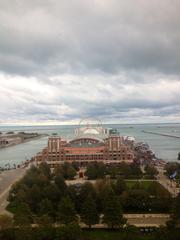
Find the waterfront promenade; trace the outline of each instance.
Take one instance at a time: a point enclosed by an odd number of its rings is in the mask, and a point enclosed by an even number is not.
[[[7,213],[6,209],[7,203],[8,205],[7,199],[9,191],[12,185],[21,178],[23,177],[26,171],[26,169],[24,168],[17,168],[19,169],[14,169],[2,172],[1,174],[0,172],[0,214]]]

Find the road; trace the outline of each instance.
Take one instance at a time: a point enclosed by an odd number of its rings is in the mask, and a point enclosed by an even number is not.
[[[131,225],[133,225],[137,227],[156,227],[165,226],[167,221],[170,220],[170,215],[168,214],[126,214],[122,215],[127,219],[127,223]],[[107,228],[107,225],[102,223],[94,225],[93,224],[93,228]],[[83,223],[82,223],[79,225],[83,228],[84,228],[88,227]],[[101,218],[100,222],[102,222],[102,215],[99,217]]]
[[[157,181],[162,185],[171,193],[173,197],[176,197],[180,192],[180,187],[179,189],[176,185],[176,182],[172,180],[171,180],[165,175],[164,174],[165,170],[161,167],[157,167],[157,169],[159,172],[158,176],[157,177]]]
[[[0,214],[7,213],[8,213],[5,209],[8,203],[7,200],[8,194],[11,187],[14,183],[24,176],[26,169],[24,168],[18,168],[20,169],[15,169],[7,171],[2,172],[0,175]]]
[[[170,214],[124,214],[124,216],[127,220],[128,224],[133,225],[137,227],[157,227],[165,225],[168,220],[170,220]]]
[[[91,180],[80,178],[78,178],[74,180],[66,180],[66,184],[69,185],[79,184],[83,184],[87,182],[94,184],[99,180]],[[144,182],[142,181],[147,182],[147,181],[149,182],[153,182],[157,180],[151,179],[125,179],[125,181],[132,182]]]

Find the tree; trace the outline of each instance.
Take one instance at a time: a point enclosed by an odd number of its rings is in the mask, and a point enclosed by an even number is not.
[[[89,163],[86,170],[85,175],[89,178],[87,179],[91,179],[104,178],[104,177],[106,173],[106,168],[105,164],[100,162],[101,163],[94,162],[96,163]]]
[[[178,160],[180,160],[180,151],[178,154]]]
[[[76,175],[76,171],[72,166],[72,164],[66,163],[64,163],[63,167],[63,171],[64,175],[63,175],[65,179],[74,179],[75,175]]]
[[[39,217],[37,217],[36,222],[37,223],[39,227],[47,228],[51,228],[53,223],[53,221],[51,217],[45,214]]]
[[[97,178],[97,169],[95,165],[93,164],[95,163],[89,163],[86,170],[85,175],[89,178],[87,179],[91,179],[92,180]]]
[[[97,171],[97,178],[104,178],[104,177],[106,173],[106,165],[102,162],[98,162],[100,163],[96,163]]]
[[[54,169],[54,175],[55,177],[60,176],[64,178],[64,168],[62,164],[58,165],[56,165]]]
[[[133,175],[140,178],[142,174],[142,172],[139,165],[138,165],[134,163],[130,165],[131,167],[131,171],[132,175]]]
[[[145,169],[146,174],[152,178],[154,178],[159,172],[158,171],[154,166],[150,165],[146,165],[144,171]]]
[[[126,183],[123,178],[119,177],[116,182],[116,183],[112,185],[113,189],[115,193],[116,194],[118,195],[123,194],[121,193],[127,189]]]
[[[12,217],[6,214],[2,214],[1,216],[0,214],[0,230],[2,230],[10,228],[13,226],[13,221]]]
[[[115,179],[117,176],[119,172],[118,170],[120,170],[116,167],[118,166],[110,166],[108,169],[108,173],[112,179]]]
[[[24,176],[20,182],[22,185],[22,183],[29,187],[31,187],[35,184],[42,188],[42,186],[46,186],[47,185],[49,181],[47,177],[41,172],[43,171],[40,171],[40,169],[34,166],[32,166],[27,172],[25,176]]]
[[[76,212],[74,205],[72,201],[69,197],[69,196],[63,198],[62,199],[58,207],[57,218],[58,222],[60,223],[67,224],[72,222],[77,221],[77,217]]]
[[[39,168],[42,173],[49,179],[51,179],[51,170],[49,165],[45,162],[44,162],[40,164]]]
[[[70,179],[70,180],[74,179],[74,178],[76,175],[76,170],[71,166],[69,166],[66,171],[65,179]]]
[[[39,214],[40,212],[41,217],[43,215],[47,215],[53,217],[54,215],[54,211],[53,206],[51,201],[47,199],[43,199],[39,205],[40,209]]]
[[[123,240],[130,240],[135,239],[135,236],[138,240],[140,238],[139,234],[140,232],[137,227],[130,225],[127,224],[127,225],[125,229],[125,238],[124,236]]]
[[[79,210],[80,208],[78,198],[79,193],[77,189],[76,190],[76,186],[72,185],[69,185],[67,189],[68,196],[70,197],[73,202],[75,206],[75,208]]]
[[[104,201],[109,193],[110,195],[113,190],[112,187],[112,183],[110,179],[98,179],[100,180],[96,180],[96,182],[94,186],[94,187],[96,194],[97,198],[96,203],[97,201],[97,206],[98,212],[102,212],[103,208]]]
[[[81,214],[81,219],[85,224],[89,226],[90,229],[92,225],[98,223],[99,221],[99,215],[98,215],[96,203],[94,199],[91,194],[89,194],[86,199],[84,203],[83,204]]]
[[[167,230],[164,226],[162,226],[158,229],[157,230],[155,233],[155,239],[162,240],[169,240],[169,238]]]
[[[65,179],[74,179],[75,175],[76,175],[76,171],[74,167],[71,165],[73,164],[65,163],[64,164],[56,167],[54,171],[55,178],[59,176],[63,177]]]
[[[63,177],[61,176],[63,175],[56,175],[54,180],[56,185],[61,193],[62,196],[66,194],[67,192],[67,186],[65,182]]]
[[[80,163],[76,162],[72,162],[72,167],[77,171],[79,171],[80,167]]]
[[[22,202],[27,202],[28,200],[29,195],[28,197],[29,188],[25,185],[22,185],[21,188],[19,188],[16,194],[17,201]]]
[[[79,205],[81,206],[83,202],[84,202],[88,195],[89,194],[91,194],[92,195],[94,199],[96,199],[96,195],[94,187],[92,184],[92,183],[87,182],[83,184],[80,190],[79,195]]]
[[[17,207],[16,212],[14,214],[14,222],[15,226],[25,227],[29,227],[31,225],[32,219],[32,214],[28,205],[24,203],[20,203]]]
[[[26,239],[27,240],[31,240],[33,239],[33,235],[34,231],[31,226],[21,226],[23,227],[16,228],[14,229],[15,235],[16,236],[12,239],[18,240],[22,240]]]
[[[106,199],[104,201],[104,205],[103,214],[104,214],[103,218],[103,222],[107,224],[108,227],[113,229],[114,227],[118,227],[123,226],[126,222],[127,221],[123,218],[122,209],[120,203],[118,199],[115,195],[113,191],[106,197]]]
[[[42,197],[41,195],[42,193],[39,186],[35,184],[34,184],[30,190],[29,189],[28,195],[28,199],[29,205],[31,209],[33,212],[37,212],[39,208],[39,204],[41,201]]]
[[[52,183],[48,185],[44,190],[45,194],[45,197],[49,199],[52,203],[54,203],[58,204],[58,203],[60,200],[63,195],[64,197],[64,192],[61,193],[61,191],[55,183]]]
[[[175,202],[173,208],[173,218],[178,221],[180,220],[180,193],[179,193],[175,200]]]
[[[122,174],[125,178],[129,178],[129,177],[132,173],[131,169],[131,165],[128,164],[124,162],[123,162],[119,164],[118,170],[120,174],[121,176]]]
[[[143,210],[147,209],[148,201],[149,201],[148,197],[148,193],[143,189],[132,189],[126,193],[123,197],[122,195],[122,201],[125,208],[129,210],[133,210],[133,211],[138,209],[139,210]]]
[[[40,235],[39,236],[38,240],[39,239],[52,239],[53,233],[53,228],[52,223],[53,225],[53,220],[50,216],[46,215],[42,215],[42,216],[36,218],[36,223],[38,226],[38,228],[36,230],[36,234]]]
[[[77,240],[81,239],[81,229],[79,225],[75,222],[71,222],[73,223],[70,223],[57,229],[56,238],[57,240],[61,239],[62,240]]]

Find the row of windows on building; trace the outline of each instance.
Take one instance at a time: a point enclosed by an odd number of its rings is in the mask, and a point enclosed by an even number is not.
[[[115,155],[111,154],[113,155],[104,155],[106,156],[102,155],[64,155],[66,156],[62,155],[51,155],[47,158],[50,160],[54,161],[58,159],[63,160],[74,160],[72,159],[79,160],[88,160],[95,159],[104,160],[102,159],[106,160],[110,159],[117,160],[128,160],[132,159],[132,155]]]

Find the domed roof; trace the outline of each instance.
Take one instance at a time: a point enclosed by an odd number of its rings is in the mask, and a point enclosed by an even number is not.
[[[86,139],[90,139],[95,140],[99,142],[104,142],[104,140],[99,136],[97,136],[93,134],[84,134],[80,136],[78,136],[70,140],[69,142],[72,142],[78,140]]]
[[[93,134],[98,135],[99,133],[97,129],[95,128],[87,128],[84,130],[84,134]]]

